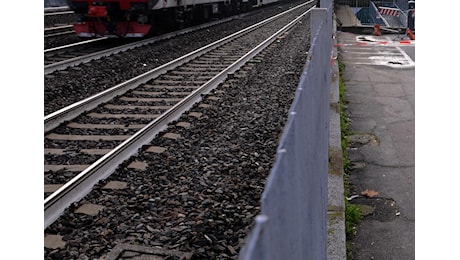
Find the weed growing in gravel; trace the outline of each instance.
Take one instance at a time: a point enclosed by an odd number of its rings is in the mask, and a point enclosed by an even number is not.
[[[341,132],[341,140],[342,152],[344,175],[344,186],[345,208],[345,223],[346,237],[347,259],[352,259],[352,255],[351,253],[352,247],[349,241],[355,234],[355,227],[363,218],[361,210],[358,205],[350,204],[346,198],[349,197],[349,188],[348,175],[350,168],[351,161],[348,158],[347,150],[348,144],[348,136],[352,134],[352,133],[349,127],[350,121],[348,117],[345,112],[345,86],[341,76],[339,79],[340,116]],[[345,66],[343,63],[339,61],[339,68],[340,76]]]

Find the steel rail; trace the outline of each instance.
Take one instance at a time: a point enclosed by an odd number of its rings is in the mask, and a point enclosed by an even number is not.
[[[46,17],[49,16],[47,17],[51,16],[66,15],[74,14],[74,11],[57,11],[53,12],[45,12],[44,16]]]
[[[192,93],[142,129],[138,132],[101,158],[45,199],[44,203],[45,217],[44,227],[46,228],[55,221],[70,204],[83,198],[86,194],[90,192],[93,186],[99,181],[106,178],[117,169],[120,163],[138,152],[138,149],[152,140],[158,133],[167,128],[167,124],[172,121],[176,120],[186,111],[202,99],[202,95],[208,93],[225,81],[228,76],[234,73],[274,41],[282,34],[288,30],[304,16],[312,10],[311,8],[302,14],[250,51]],[[239,32],[243,34],[258,27],[254,25],[251,30],[249,27]],[[226,41],[237,35],[232,33],[231,37],[225,37]],[[260,26],[267,22],[264,21],[255,25]],[[305,4],[287,11],[295,10]],[[225,39],[223,39],[217,42],[221,42]]]
[[[68,31],[56,33],[50,34],[45,35],[44,38],[56,37],[59,36],[71,34],[76,33],[73,30],[72,31]]]
[[[54,37],[59,36],[76,33],[75,32],[73,28],[73,25],[64,25],[62,26],[45,28],[44,31],[44,38]],[[68,30],[65,30],[66,29]]]
[[[67,6],[61,6],[59,7],[45,7],[44,10],[45,15],[50,14],[52,15],[57,13],[64,12],[62,13],[72,12],[73,14],[73,11],[67,11],[71,9]]]
[[[73,25],[64,25],[62,26],[53,27],[45,28],[44,31],[46,32],[58,30],[65,29],[73,28]]]
[[[75,43],[63,46],[61,46],[49,49],[44,50],[45,55],[46,53],[60,50],[86,44],[95,42],[108,39],[108,37],[102,37],[100,38],[92,39]],[[46,70],[46,65],[45,67],[45,72]],[[46,73],[45,74],[46,76]]]

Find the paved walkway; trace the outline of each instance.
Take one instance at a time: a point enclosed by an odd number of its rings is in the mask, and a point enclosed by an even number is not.
[[[404,260],[415,259],[415,61],[414,43],[388,35],[379,37],[339,32],[337,34],[339,60],[346,64],[342,75],[346,88],[347,113],[352,121],[350,127],[353,134],[350,138],[349,158],[352,162],[352,169],[348,180],[352,183],[350,195],[357,195],[349,202],[360,205],[366,215],[357,228],[355,238],[351,241],[353,246],[353,259],[358,260],[380,259],[384,260],[399,259]]]

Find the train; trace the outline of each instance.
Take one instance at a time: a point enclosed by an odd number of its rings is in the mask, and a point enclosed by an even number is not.
[[[271,4],[281,0],[67,0],[68,7],[76,14],[76,21],[73,25],[76,35],[80,37],[121,37],[125,38],[144,37],[150,35],[160,34],[164,32],[175,28],[179,28],[229,16],[248,11],[255,7]]]

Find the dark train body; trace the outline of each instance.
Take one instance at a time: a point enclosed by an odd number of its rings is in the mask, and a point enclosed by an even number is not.
[[[207,21],[212,18],[219,18],[235,14],[246,11],[255,6],[266,5],[280,0],[95,0],[67,0],[69,8],[74,11],[77,16],[77,22],[73,25],[77,35],[81,37],[114,36],[112,37],[143,37],[151,33],[160,32],[185,25],[199,23]]]

